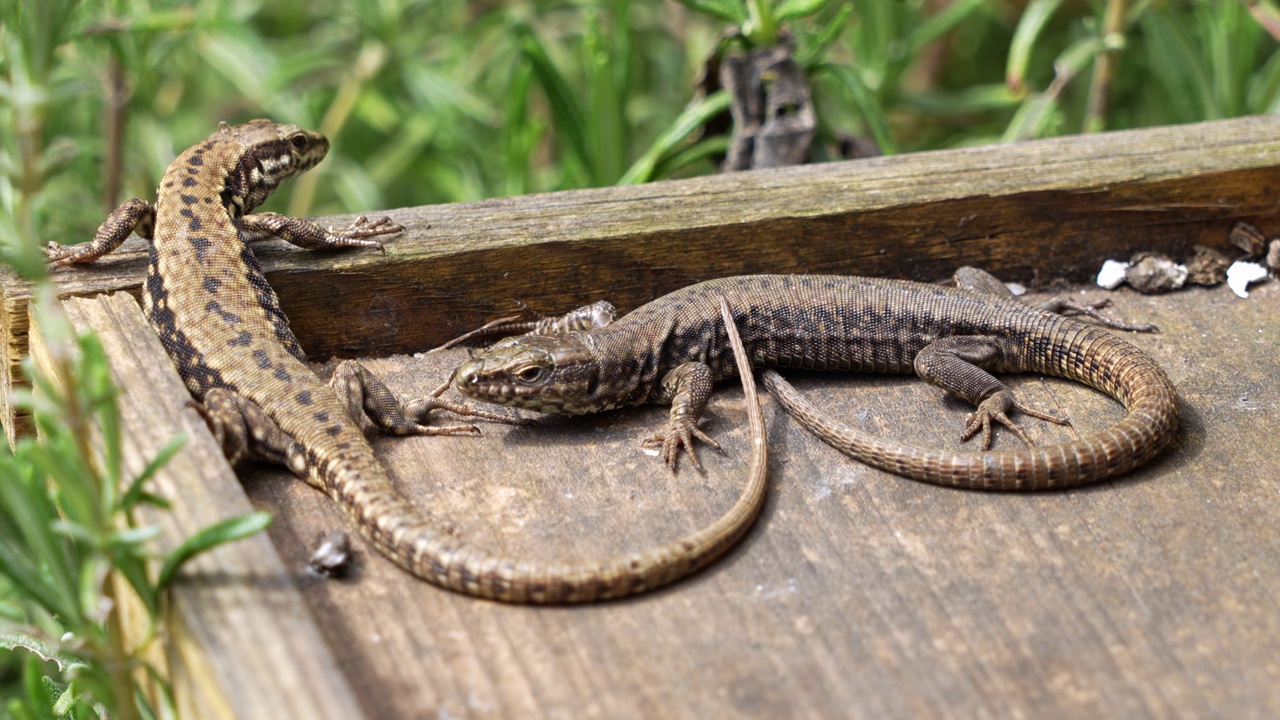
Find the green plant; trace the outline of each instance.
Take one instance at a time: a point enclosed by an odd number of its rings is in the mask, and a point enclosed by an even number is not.
[[[64,20],[76,4],[60,0],[49,3],[5,4],[3,22],[4,77],[0,82],[7,136],[0,151],[0,260],[35,287],[34,315],[47,347],[48,364],[43,371],[24,365],[35,390],[15,392],[15,403],[31,411],[40,436],[21,438],[13,448],[0,444],[0,649],[24,652],[19,695],[6,700],[5,711],[15,718],[151,717],[155,714],[136,687],[140,674],[162,681],[143,657],[159,626],[166,589],[183,563],[199,552],[262,530],[271,520],[265,512],[234,518],[199,532],[160,559],[147,550],[159,528],[139,525],[135,513],[141,505],[166,506],[165,501],[147,490],[147,481],[183,443],[178,436],[135,477],[123,476],[122,439],[108,363],[93,335],[74,333],[57,300],[38,241],[62,201],[56,194],[72,170],[65,144],[48,140],[49,122],[80,89],[64,75],[57,56],[66,38]],[[150,631],[142,638],[125,638],[120,625],[120,592],[134,593],[150,621]],[[152,561],[161,560],[159,572],[153,572]]]

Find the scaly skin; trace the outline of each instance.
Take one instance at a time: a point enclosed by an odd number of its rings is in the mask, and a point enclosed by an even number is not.
[[[825,440],[866,463],[916,479],[953,486],[1008,490],[1054,488],[1085,484],[1123,473],[1155,456],[1173,438],[1179,419],[1176,392],[1161,368],[1138,348],[1100,329],[1050,312],[1065,309],[1097,316],[1093,308],[1058,299],[1036,309],[1015,300],[988,274],[966,269],[956,275],[960,289],[902,281],[837,276],[771,275],[722,278],[687,287],[654,301],[608,325],[585,331],[518,336],[500,342],[457,369],[454,382],[460,391],[478,400],[547,412],[581,414],[649,402],[672,403],[671,418],[655,438],[672,468],[681,449],[692,451],[693,436],[707,439],[695,427],[714,382],[734,372],[726,354],[724,326],[715,311],[715,298],[727,298],[754,366],[916,374],[978,406],[965,428],[965,440],[981,431],[983,450],[989,447],[993,423],[1006,426],[1029,446],[1026,450],[994,452],[940,452],[882,440],[826,420],[775,373],[765,373],[766,384],[789,412]],[[988,372],[1039,372],[1081,381],[1118,399],[1130,414],[1113,428],[1073,442],[1036,449],[1007,415],[1014,409],[1052,422],[1066,422],[1018,404],[1011,391]],[[1102,320],[1118,327],[1141,330],[1153,328]]]
[[[598,561],[545,563],[498,556],[463,542],[433,524],[398,493],[361,430],[368,423],[393,434],[474,433],[472,426],[427,427],[416,422],[437,406],[467,412],[431,397],[402,406],[385,386],[355,362],[340,363],[328,388],[312,373],[246,238],[269,234],[306,248],[382,247],[376,237],[402,231],[385,218],[337,231],[276,213],[252,213],[281,182],[316,165],[329,149],[325,137],[291,126],[260,120],[233,127],[224,124],[210,137],[182,153],[165,172],[155,206],[133,198],[111,214],[90,243],[65,249],[52,244],[48,252],[52,266],[90,262],[117,248],[133,231],[152,241],[144,296],[146,315],[231,460],[255,459],[282,463],[339,503],[367,540],[400,567],[421,578],[454,591],[508,602],[565,603],[620,597],[667,584],[707,564],[735,543],[751,524],[764,498],[763,471],[728,513],[711,526],[660,548]]]

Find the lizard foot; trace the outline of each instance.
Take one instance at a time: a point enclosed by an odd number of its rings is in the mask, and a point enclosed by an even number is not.
[[[454,374],[450,374],[445,383],[425,397],[412,400],[405,405],[405,414],[418,423],[422,423],[433,409],[445,410],[460,416],[484,419],[506,424],[519,425],[531,424],[530,420],[496,412],[481,410],[468,405],[443,398],[443,394],[453,382]],[[471,428],[479,435],[479,430],[473,426],[465,426]]]
[[[1004,390],[991,395],[981,402],[976,411],[969,416],[962,438],[962,442],[971,439],[980,429],[982,433],[981,450],[989,450],[991,443],[993,421],[1006,427],[1028,447],[1034,447],[1034,444],[1021,428],[1008,417],[1009,411],[1016,410],[1030,416],[1060,425],[1070,425],[1070,421],[1039,411],[1017,402],[1010,391]]]
[[[343,246],[356,246],[371,247],[384,250],[383,245],[380,240],[370,239],[377,236],[397,234],[406,230],[403,226],[393,223],[389,217],[384,216],[372,221],[362,214],[354,220],[350,226],[344,229],[337,229],[332,226],[328,227],[328,233],[335,238],[337,242]]]
[[[1158,328],[1155,324],[1143,323],[1132,323],[1102,315],[1098,310],[1108,306],[1111,301],[1106,298],[1089,302],[1082,302],[1060,296],[1051,299],[1040,306],[1044,310],[1057,314],[1072,312],[1084,315],[1108,327],[1120,330],[1135,332],[1158,332]]]
[[[688,452],[691,461],[697,472],[704,472],[694,448],[694,438],[703,441],[717,450],[723,452],[723,448],[712,438],[690,423],[681,423],[673,421],[668,423],[664,431],[657,433],[642,441],[643,447],[660,447],[663,459],[672,472],[676,471],[679,454],[682,448]]]

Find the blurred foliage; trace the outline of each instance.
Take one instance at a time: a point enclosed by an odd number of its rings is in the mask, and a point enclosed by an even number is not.
[[[729,31],[751,38],[789,37],[814,78],[822,137],[830,147],[843,136],[875,136],[887,151],[913,151],[1104,129],[1128,128],[1271,111],[1280,92],[1280,61],[1276,42],[1254,18],[1274,12],[1270,2],[1084,0],[688,0],[684,3],[620,0],[484,3],[431,0],[259,0],[168,2],[160,0],[18,2],[25,9],[50,8],[68,28],[63,42],[46,50],[47,86],[6,89],[7,94],[39,93],[58,111],[45,117],[42,201],[59,205],[38,231],[65,244],[88,236],[108,207],[130,196],[150,197],[168,161],[181,149],[212,132],[217,121],[265,116],[321,130],[334,141],[330,160],[290,189],[290,213],[319,214],[459,201],[713,171],[718,138],[702,136],[705,121],[726,106],[725,98],[699,98],[696,80]],[[7,112],[0,120],[5,173],[22,164],[15,118]],[[1096,59],[1107,55],[1115,69],[1091,111]],[[5,43],[22,43],[21,23],[6,23]]]
[[[884,152],[905,152],[1275,112],[1280,103],[1280,15],[1273,0],[565,0],[466,3],[454,0],[0,0],[0,259],[37,284],[45,281],[39,243],[86,241],[111,207],[129,197],[153,198],[158,179],[176,153],[214,131],[217,122],[267,117],[322,131],[334,143],[330,158],[271,204],[296,216],[356,212],[713,172],[723,148],[728,97],[698,90],[710,57],[786,40],[811,78],[820,122],[816,159],[836,159],[849,138],[873,138]],[[109,576],[116,574],[157,618],[170,572],[192,552],[258,529],[266,519],[254,516],[202,534],[172,553],[159,581],[142,570],[150,530],[133,524],[133,506],[153,501],[140,478],[123,478],[114,453],[112,391],[95,341],[68,333],[51,339],[62,347],[59,385],[36,410],[46,439],[0,453],[0,647],[25,649],[0,661],[0,683],[9,689],[5,711],[13,717],[86,717],[110,706],[117,717],[147,716],[151,709],[131,702],[130,672],[146,665],[113,634]],[[106,463],[87,445],[90,428],[105,429]]]

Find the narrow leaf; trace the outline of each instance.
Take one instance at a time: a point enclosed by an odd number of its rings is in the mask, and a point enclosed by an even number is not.
[[[1015,93],[1025,92],[1024,82],[1028,63],[1034,44],[1043,28],[1061,4],[1062,0],[1030,0],[1022,14],[1010,45],[1006,74],[1006,84]]]
[[[830,74],[842,82],[849,91],[861,111],[867,125],[884,155],[896,154],[898,150],[885,114],[871,91],[862,81],[858,74],[848,67],[832,64],[822,64],[819,69]]]
[[[121,508],[128,511],[141,500],[144,494],[144,486],[155,474],[161,468],[182,448],[187,439],[186,433],[180,433],[171,439],[130,483],[121,500]]]
[[[205,528],[185,540],[181,545],[166,556],[157,584],[158,589],[166,588],[172,581],[181,566],[197,555],[219,545],[235,541],[255,534],[265,529],[272,521],[272,514],[264,512],[254,512],[227,519]]]
[[[831,0],[783,0],[774,11],[775,18],[779,21],[805,17],[817,13]]]
[[[671,151],[714,116],[727,110],[733,100],[727,91],[721,90],[689,105],[667,130],[663,132],[645,152],[618,181],[617,185],[637,184],[649,181],[653,178],[654,168],[663,156]]]
[[[748,20],[749,14],[745,4],[738,0],[677,0],[681,4],[695,11],[710,15],[740,26]]]

